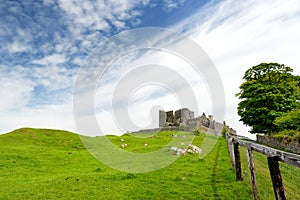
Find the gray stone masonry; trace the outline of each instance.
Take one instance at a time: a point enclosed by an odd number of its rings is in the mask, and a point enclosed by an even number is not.
[[[200,117],[194,117],[194,112],[193,112],[186,108],[181,108],[183,109],[176,110],[175,112],[171,111],[166,112],[162,110],[159,111],[159,126],[160,128],[175,127],[173,128],[183,126],[185,131],[193,131],[198,130],[202,132],[211,133],[220,136],[222,135],[222,131],[225,125],[228,128],[232,134],[236,134],[236,131],[226,125],[225,122],[221,123],[214,120],[212,115],[209,115],[207,118],[204,112]]]
[[[159,127],[161,128],[166,126],[167,116],[165,112],[161,110],[159,110]]]
[[[257,140],[259,143],[267,145],[271,147],[276,148],[284,149],[291,152],[298,154],[300,154],[300,138],[279,137],[276,138],[276,137],[261,135],[257,135]]]

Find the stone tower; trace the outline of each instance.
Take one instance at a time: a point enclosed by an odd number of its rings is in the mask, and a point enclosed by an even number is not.
[[[186,108],[182,108],[184,109],[180,109],[176,111],[175,112],[175,117],[176,121],[178,124],[179,125],[186,125],[188,120],[194,118],[194,112],[193,112]]]
[[[166,112],[162,110],[159,110],[159,127],[162,128],[160,127],[165,127],[167,118]]]

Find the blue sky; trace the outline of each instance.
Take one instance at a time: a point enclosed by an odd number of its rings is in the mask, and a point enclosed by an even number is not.
[[[73,92],[78,71],[87,57],[97,45],[114,35],[126,30],[151,26],[166,28],[182,33],[193,40],[205,50],[214,63],[222,79],[225,93],[225,120],[242,134],[246,133],[248,129],[240,123],[236,111],[238,101],[233,95],[238,92],[238,87],[242,81],[241,77],[246,69],[262,62],[277,62],[285,64],[293,68],[296,74],[300,74],[298,52],[300,52],[300,2],[296,0],[285,1],[275,0],[260,1],[256,0],[235,1],[169,0],[156,1],[146,0],[128,1],[106,0],[87,1],[65,0],[42,0],[37,1],[1,1],[0,6],[0,79],[0,134],[21,127],[37,127],[63,129],[77,132],[76,126],[73,115]],[[193,69],[187,63],[163,51],[152,51],[131,55],[114,63],[113,69],[107,72],[107,77],[112,77],[117,82],[133,64],[138,65],[153,63],[169,66],[183,76],[189,82],[196,94],[202,93],[197,97],[201,108],[195,112],[199,114],[204,111],[208,114],[212,113],[212,107],[209,90],[202,77],[194,77]],[[140,128],[157,125],[150,120],[154,111],[158,109],[155,105],[165,109],[176,109],[180,106],[175,98],[163,88],[153,85],[148,85],[137,90],[129,101],[133,104],[128,108],[131,118],[138,124],[143,124]],[[95,114],[104,132],[119,133],[128,129],[114,125],[115,120],[107,107],[110,103],[114,84],[101,84],[95,93]]]

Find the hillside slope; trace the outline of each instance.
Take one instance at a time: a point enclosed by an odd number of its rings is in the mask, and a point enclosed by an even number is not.
[[[225,140],[220,138],[212,151],[208,156],[201,160],[195,155],[182,156],[178,160],[167,167],[157,171],[139,174],[126,173],[111,169],[98,161],[84,148],[78,135],[69,132],[43,129],[26,129],[17,130],[0,136],[0,199],[124,199],[252,199],[249,182],[236,182],[234,170],[230,169],[230,163]],[[119,146],[121,138],[128,143],[128,151],[139,152],[152,151],[169,142],[172,132],[162,132],[148,138],[138,138],[130,135],[116,136],[108,136],[112,142]],[[206,134],[195,137],[194,144],[200,146]],[[263,196],[273,200],[272,190],[264,192]],[[143,146],[146,141],[148,146]]]

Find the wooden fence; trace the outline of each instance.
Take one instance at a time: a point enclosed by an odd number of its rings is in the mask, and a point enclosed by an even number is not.
[[[250,176],[253,198],[253,199],[258,200],[258,192],[256,182],[256,177],[254,167],[254,162],[253,158],[252,151],[256,151],[263,154],[267,156],[268,164],[274,191],[276,199],[281,200],[285,200],[286,198],[283,184],[279,165],[279,161],[292,165],[296,167],[300,167],[300,155],[289,153],[282,151],[269,147],[252,142],[244,141],[239,139],[234,135],[226,134],[226,139],[231,161],[231,166],[236,168],[236,177],[237,181],[242,181],[243,179],[242,175],[240,158],[239,145],[246,147],[247,151],[248,161],[248,165]]]

